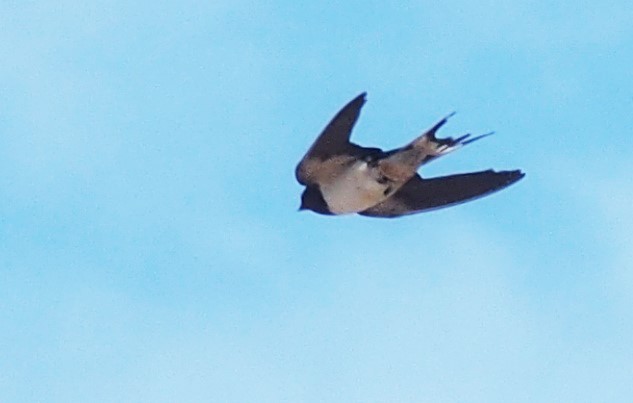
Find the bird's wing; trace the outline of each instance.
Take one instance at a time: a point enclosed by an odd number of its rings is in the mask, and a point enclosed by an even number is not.
[[[295,172],[297,180],[301,183],[305,185],[310,182],[315,169],[317,169],[319,163],[333,156],[343,154],[349,150],[357,148],[357,146],[353,145],[349,141],[352,129],[358,118],[362,107],[365,102],[366,93],[363,92],[344,106],[328,124],[312,145],[306,154],[297,166]]]
[[[427,179],[423,179],[417,174],[393,195],[386,200],[358,214],[375,217],[394,217],[426,211],[450,206],[479,198],[502,189],[516,182],[525,176],[520,170],[496,172],[492,170],[485,171]]]

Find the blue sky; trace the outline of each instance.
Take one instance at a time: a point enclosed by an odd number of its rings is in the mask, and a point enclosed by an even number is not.
[[[369,2],[220,1],[139,2],[55,1],[3,1],[0,9],[0,401],[13,402],[465,402],[630,402],[633,395],[633,165],[631,158],[633,120],[633,2],[521,2]],[[368,91],[368,101],[353,136],[358,143],[388,148],[402,145],[450,111],[459,111],[441,133],[448,135],[495,130],[497,134],[423,168],[422,175],[431,176],[486,169],[523,169],[528,175],[522,182],[489,198],[445,210],[390,221],[353,216],[334,218],[296,212],[301,188],[294,180],[294,165],[340,106],[362,91]]]

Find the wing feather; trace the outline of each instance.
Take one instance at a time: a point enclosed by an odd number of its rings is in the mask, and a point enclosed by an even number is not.
[[[516,182],[525,176],[520,170],[498,172],[491,170],[447,176],[429,179],[423,179],[417,174],[393,195],[386,200],[369,209],[359,213],[366,216],[379,217],[394,217],[442,208],[462,203],[482,197],[500,190]]]
[[[301,184],[305,185],[311,182],[311,178],[319,163],[333,156],[342,154],[357,146],[350,144],[350,138],[353,127],[358,119],[361,109],[365,102],[366,93],[363,92],[343,107],[328,124],[315,141],[297,166],[295,172],[296,178]]]

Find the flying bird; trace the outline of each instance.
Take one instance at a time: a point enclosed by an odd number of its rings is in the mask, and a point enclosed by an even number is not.
[[[520,170],[498,171],[490,170],[432,178],[422,178],[417,172],[419,167],[439,157],[450,153],[491,133],[473,137],[468,134],[455,138],[437,138],[436,133],[453,114],[448,115],[424,133],[403,147],[388,151],[377,148],[363,147],[350,142],[350,135],[366,99],[366,93],[362,93],[345,105],[328,124],[296,167],[295,174],[299,183],[305,186],[301,199],[300,210],[308,210],[327,215],[357,214],[375,217],[397,217],[450,206],[469,201],[498,191],[520,180],[525,175]]]

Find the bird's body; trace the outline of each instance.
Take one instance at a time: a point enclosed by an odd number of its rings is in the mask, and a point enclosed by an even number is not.
[[[376,167],[371,167],[366,161],[360,160],[351,162],[349,167],[340,174],[332,176],[330,180],[325,181],[320,184],[320,190],[327,204],[330,211],[334,214],[345,214],[354,213],[365,210],[375,205],[386,198],[386,191],[389,190],[389,183],[381,182],[375,177],[379,173]]]
[[[485,136],[468,139],[469,135],[458,138],[439,139],[435,137],[436,131],[447,122],[448,116],[406,146],[387,152],[374,148],[361,147],[348,141],[365,99],[364,92],[346,105],[332,120],[317,139],[296,168],[296,179],[307,188],[302,195],[302,209],[308,209],[318,213],[335,215],[357,213],[370,216],[393,217],[460,203],[501,189],[520,179],[524,175],[519,171],[492,172],[488,171],[424,180],[416,172],[421,165]]]

